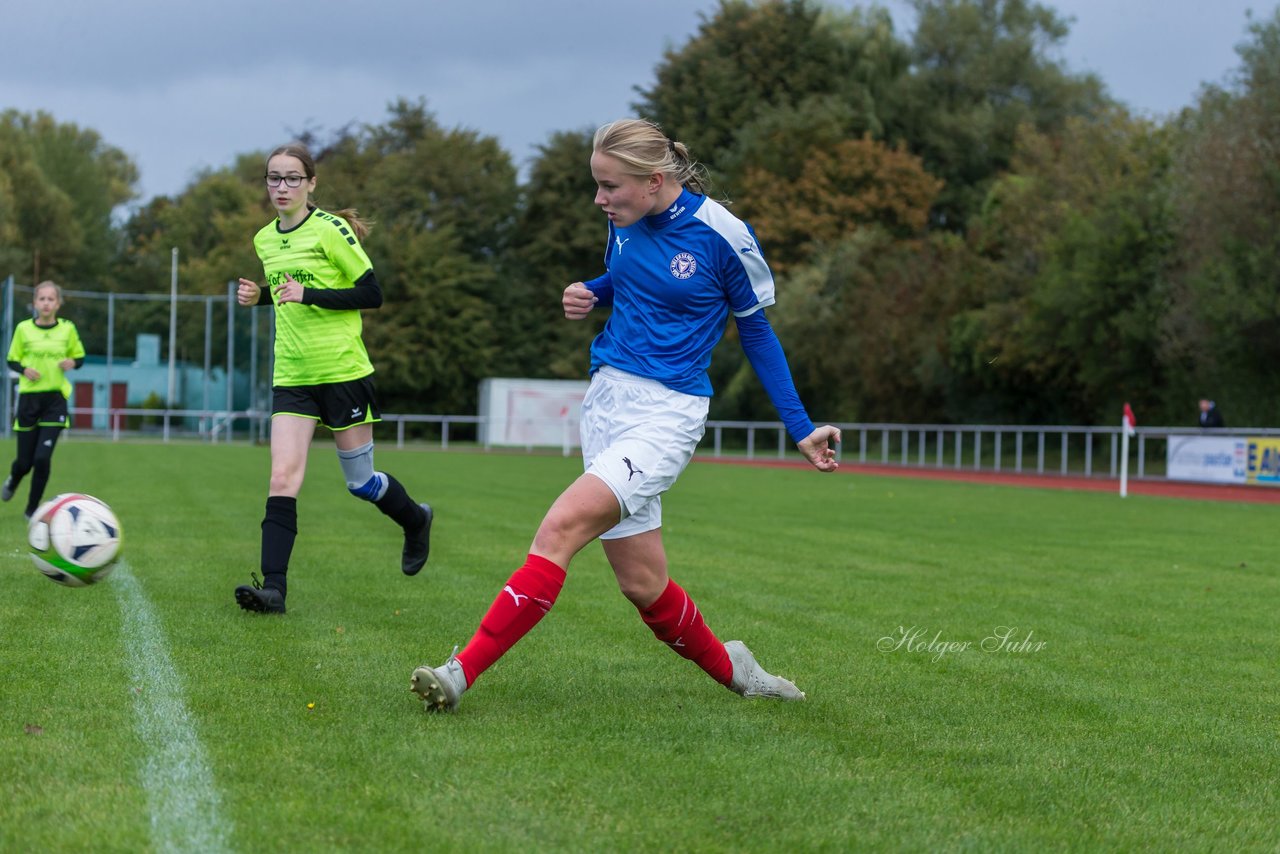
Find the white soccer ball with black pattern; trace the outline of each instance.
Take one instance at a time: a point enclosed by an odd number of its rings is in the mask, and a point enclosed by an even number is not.
[[[66,493],[57,496],[41,505],[32,515],[28,529],[28,540],[33,560],[38,570],[53,581],[72,587],[88,586],[102,580],[113,570],[121,552],[121,528],[115,514],[105,502],[86,494]]]

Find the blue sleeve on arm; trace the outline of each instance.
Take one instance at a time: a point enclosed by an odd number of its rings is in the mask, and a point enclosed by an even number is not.
[[[611,306],[613,302],[614,288],[611,277],[611,273],[607,272],[597,278],[583,282],[584,286],[594,294],[597,301],[596,305],[603,307]]]
[[[797,443],[808,436],[815,428],[798,396],[782,347],[765,315],[762,308],[752,314],[735,318],[742,347],[793,441]]]

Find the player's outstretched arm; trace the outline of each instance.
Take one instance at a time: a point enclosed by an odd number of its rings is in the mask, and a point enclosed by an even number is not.
[[[797,446],[811,464],[820,471],[829,472],[837,470],[839,466],[835,458],[835,445],[841,441],[841,433],[839,429],[830,425],[824,425],[814,429],[808,436],[798,442]]]

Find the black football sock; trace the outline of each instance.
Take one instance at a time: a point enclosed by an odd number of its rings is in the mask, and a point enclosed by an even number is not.
[[[28,516],[33,514],[39,507],[50,476],[50,469],[47,459],[43,466],[39,462],[32,468],[30,487],[26,511]]]
[[[286,575],[297,532],[296,498],[284,496],[269,496],[266,502],[266,512],[262,522],[261,567],[264,588],[273,588],[285,596],[287,589]]]
[[[406,530],[415,531],[426,523],[426,516],[422,508],[409,497],[403,486],[394,476],[384,473],[388,481],[388,487],[383,497],[374,503],[382,513],[389,517]]]
[[[32,462],[30,491],[28,500],[27,515],[33,514],[41,502],[51,474],[51,460],[61,429],[48,427],[42,427],[36,431],[36,445]]]
[[[22,480],[32,468],[38,441],[38,430],[17,431],[17,455],[12,464],[10,472],[11,486],[16,489]]]

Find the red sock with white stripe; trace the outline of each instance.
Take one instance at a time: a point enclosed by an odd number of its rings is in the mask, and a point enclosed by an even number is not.
[[[660,640],[666,643],[679,655],[694,662],[719,683],[729,686],[733,673],[732,664],[723,644],[705,624],[698,608],[679,585],[670,579],[668,585],[658,599],[646,609],[639,609],[643,620]]]
[[[462,667],[469,686],[541,620],[553,605],[563,585],[566,575],[565,570],[551,561],[536,555],[529,554],[524,565],[512,575],[483,618],[478,629],[465,648],[456,657]]]

